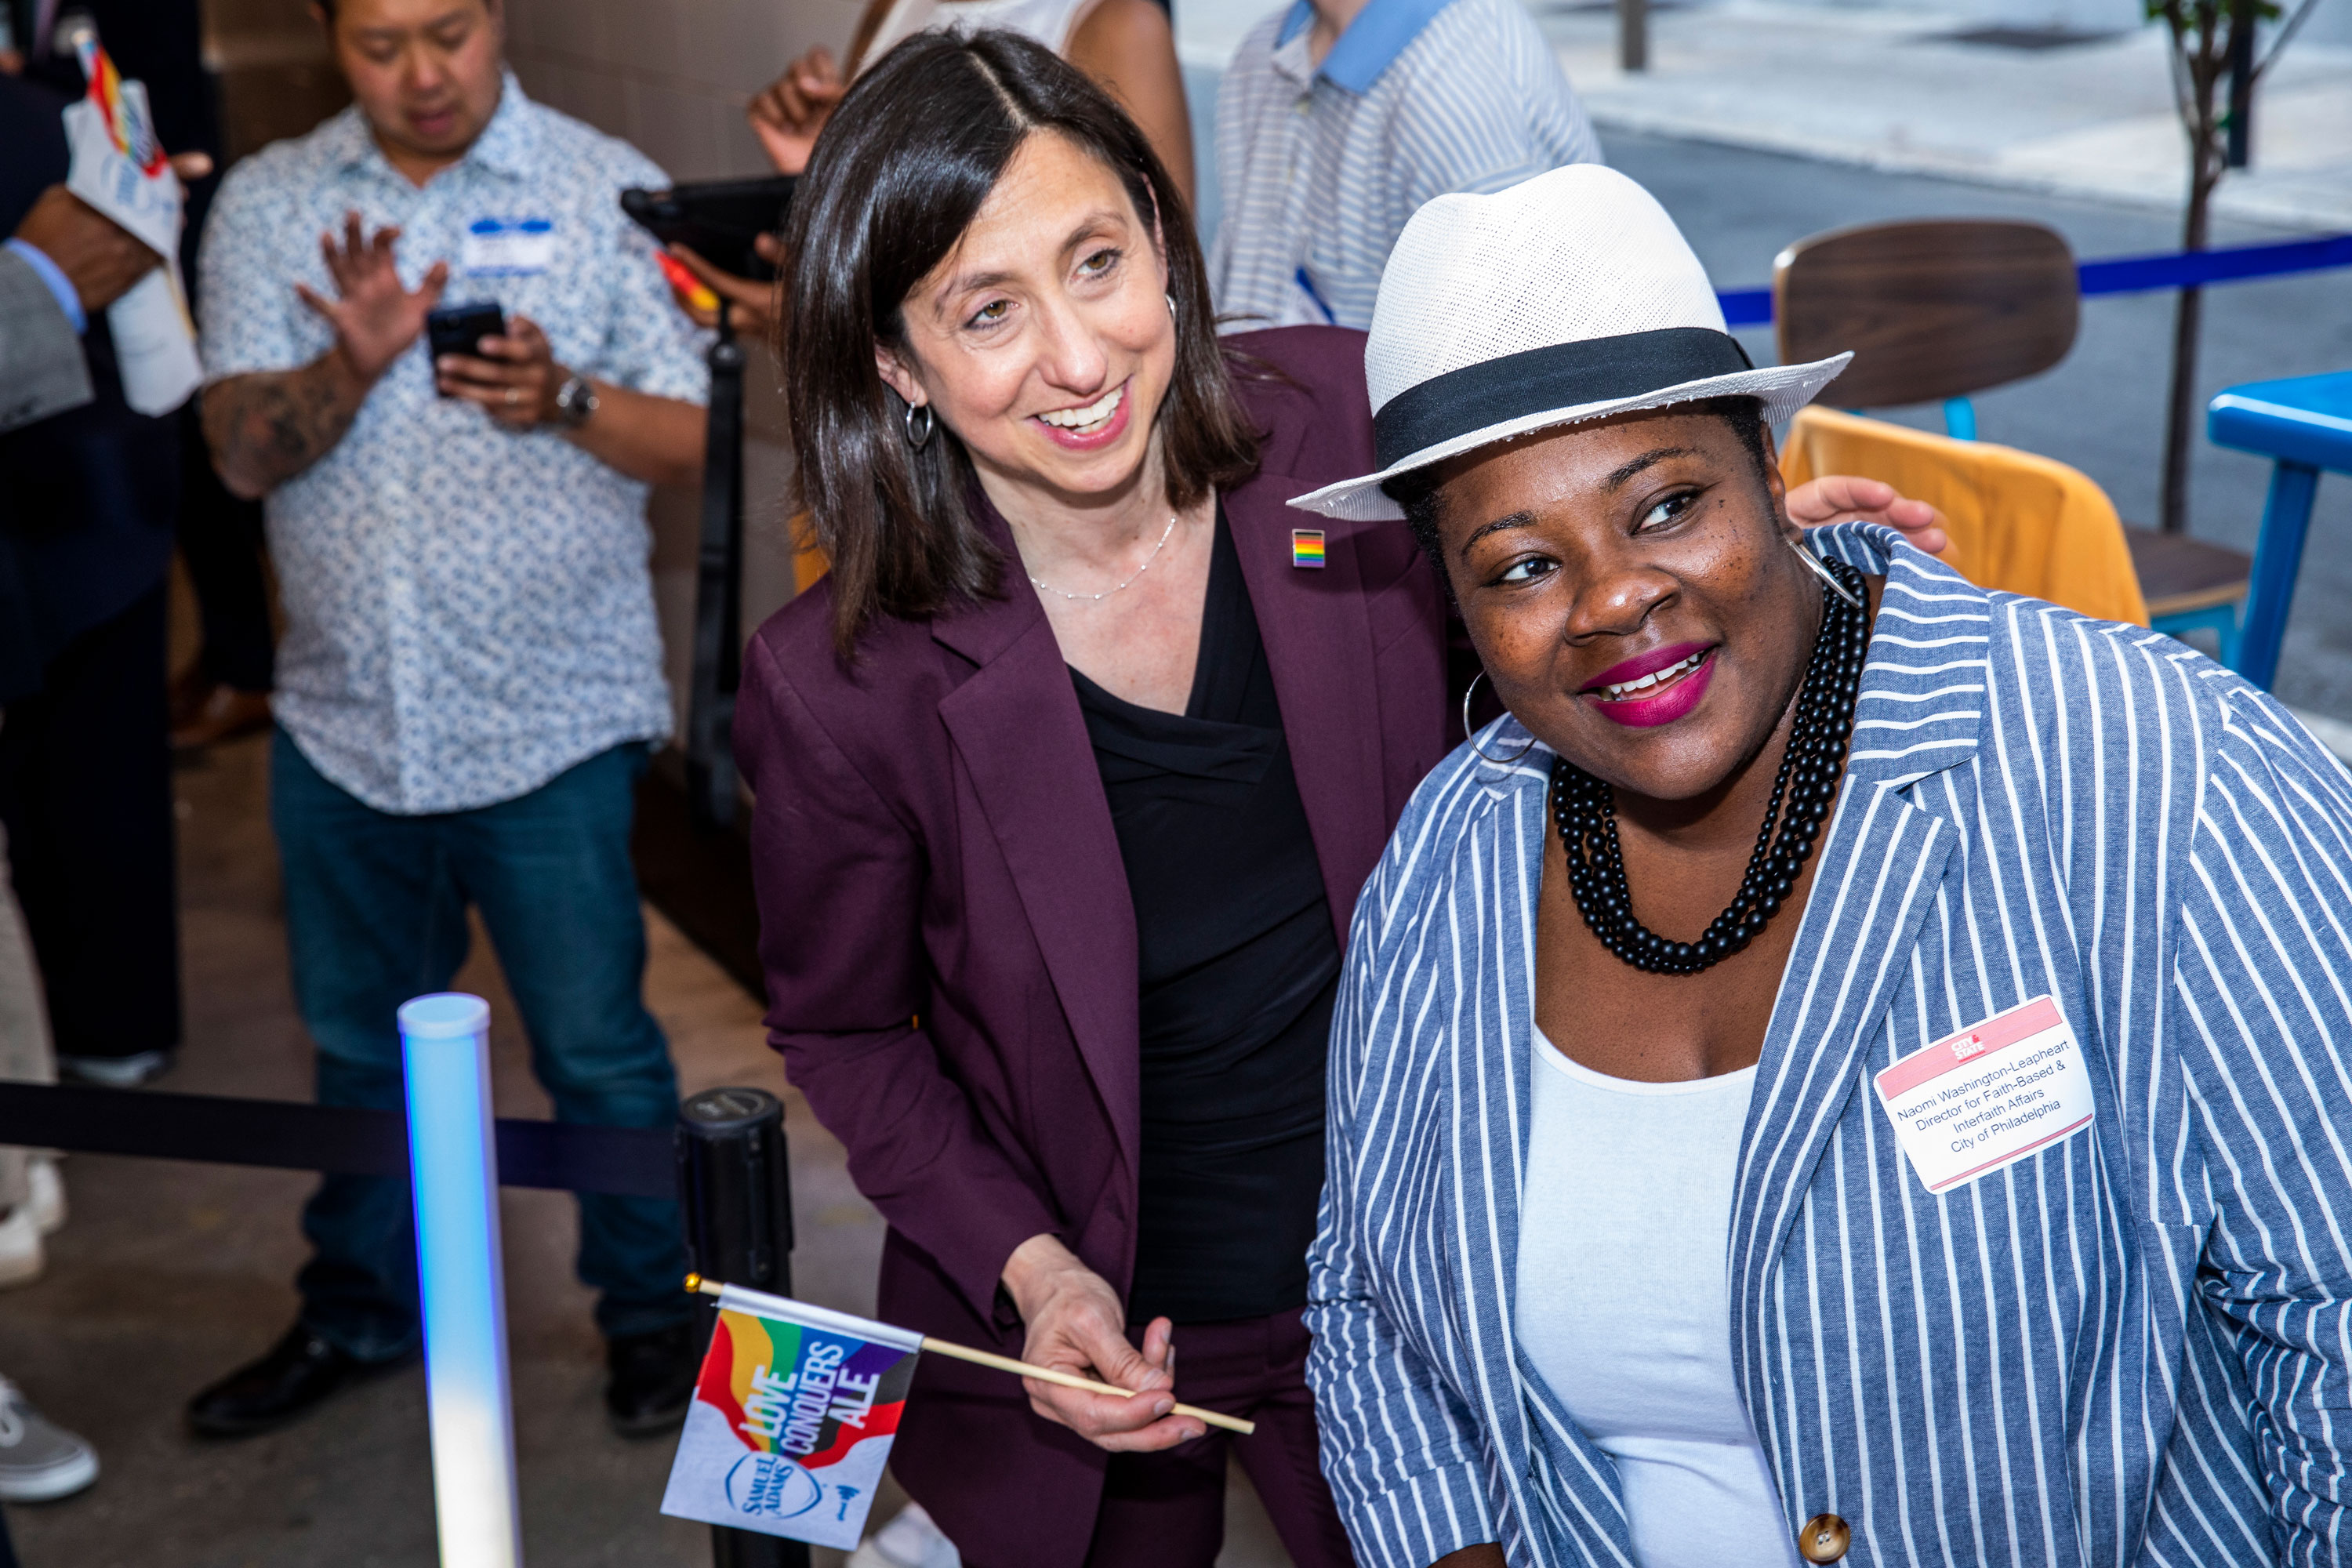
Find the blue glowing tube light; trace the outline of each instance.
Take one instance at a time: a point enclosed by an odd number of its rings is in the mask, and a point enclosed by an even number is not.
[[[499,1217],[499,1190],[488,1052],[488,1005],[477,996],[452,993],[417,996],[400,1008],[436,1512],[442,1568],[519,1568],[521,1563]]]

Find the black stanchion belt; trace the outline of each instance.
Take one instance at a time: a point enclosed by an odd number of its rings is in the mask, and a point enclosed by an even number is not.
[[[404,1113],[279,1101],[150,1091],[0,1082],[0,1144],[407,1179],[409,1163]],[[503,1185],[659,1198],[675,1198],[677,1184],[673,1130],[597,1127],[542,1121],[499,1119],[496,1123],[499,1176]]]

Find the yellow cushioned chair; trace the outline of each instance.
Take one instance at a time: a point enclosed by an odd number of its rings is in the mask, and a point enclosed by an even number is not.
[[[794,545],[793,564],[795,595],[805,592],[829,571],[829,556],[816,542],[813,516],[808,510],[802,510],[793,515],[786,527]]]
[[[1826,474],[1864,475],[1890,484],[1906,496],[1930,502],[1946,515],[1950,544],[1943,559],[1963,576],[1983,587],[2038,597],[2102,619],[2148,625],[2148,613],[2118,514],[2102,489],[2084,474],[2055,460],[1992,443],[1952,438],[1814,405],[1800,411],[1787,436],[1781,466],[1791,487]]]

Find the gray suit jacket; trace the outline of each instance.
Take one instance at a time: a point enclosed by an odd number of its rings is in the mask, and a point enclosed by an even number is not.
[[[94,393],[81,342],[43,279],[22,256],[0,246],[0,431],[13,429],[91,402]]]

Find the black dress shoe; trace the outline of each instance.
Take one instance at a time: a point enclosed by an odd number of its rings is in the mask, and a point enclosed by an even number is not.
[[[614,1337],[608,1342],[608,1383],[604,1398],[612,1426],[623,1436],[640,1437],[658,1435],[682,1426],[693,1395],[701,1360],[701,1344],[696,1323],[688,1322],[646,1333]]]
[[[254,1435],[285,1425],[304,1415],[345,1386],[406,1363],[414,1355],[397,1356],[383,1362],[364,1362],[336,1348],[299,1323],[264,1356],[202,1391],[189,1403],[188,1416],[192,1428],[200,1435],[226,1437]]]

